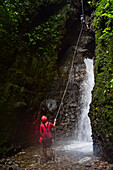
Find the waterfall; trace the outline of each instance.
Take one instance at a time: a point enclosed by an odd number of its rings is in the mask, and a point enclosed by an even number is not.
[[[77,130],[77,141],[86,142],[90,142],[92,141],[91,134],[91,129],[90,120],[88,116],[90,106],[89,106],[91,102],[92,98],[91,90],[92,92],[94,85],[94,79],[93,64],[93,60],[91,59],[85,59],[84,62],[86,66],[86,72],[84,80],[80,87],[80,93],[81,97],[80,102],[80,114],[81,114],[79,118]]]
[[[76,135],[76,140],[71,140],[67,142],[68,141],[64,142],[63,140],[63,145],[61,142],[59,147],[57,147],[57,150],[63,150],[70,151],[75,153],[79,153],[92,154],[93,152],[93,144],[91,136],[91,131],[90,120],[88,116],[89,108],[90,108],[90,104],[92,99],[92,95],[91,93],[93,89],[94,85],[94,79],[93,64],[93,60],[91,59],[85,59],[84,62],[86,66],[85,71],[85,76],[83,82],[80,87],[80,102],[79,104],[80,108],[80,112],[77,129],[76,130],[77,134]],[[79,69],[77,67],[76,73]],[[87,158],[86,156],[85,160]],[[81,74],[82,76],[82,73]]]

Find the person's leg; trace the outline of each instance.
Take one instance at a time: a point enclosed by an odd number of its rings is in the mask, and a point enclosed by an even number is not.
[[[47,159],[47,148],[43,148],[43,151],[44,155],[46,161]]]
[[[51,147],[50,149],[51,159],[54,160],[53,153],[53,151]]]
[[[87,22],[86,21],[86,26],[88,30],[89,28],[89,26]]]

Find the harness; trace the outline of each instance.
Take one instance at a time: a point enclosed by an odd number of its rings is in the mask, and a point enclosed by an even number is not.
[[[49,121],[46,127],[45,123],[43,123],[43,124],[47,131],[48,129]]]

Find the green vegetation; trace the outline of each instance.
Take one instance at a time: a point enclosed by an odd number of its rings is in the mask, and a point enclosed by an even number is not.
[[[32,1],[28,0],[24,1],[18,0],[2,0],[0,3],[0,61],[0,69],[1,73],[0,78],[0,135],[0,153],[4,153],[4,152],[9,145],[14,142],[14,135],[21,124],[19,123],[25,118],[27,113],[34,110],[38,107],[40,102],[44,96],[44,95],[50,86],[55,72],[58,49],[61,43],[61,39],[65,32],[65,28],[66,14],[69,9],[69,6],[66,1],[61,0],[57,1],[57,0],[46,1],[42,0],[38,2],[39,1],[34,0]]]
[[[113,43],[113,0],[109,1],[103,0],[96,2],[96,9],[94,21],[95,32],[96,48],[96,54],[95,75],[95,85],[93,93],[93,98],[91,106],[90,115],[92,122],[92,124],[94,139],[101,143],[101,148],[103,145],[103,153],[100,152],[99,154],[103,154],[102,156],[106,158],[107,156],[107,152],[108,152],[112,153],[113,149]]]

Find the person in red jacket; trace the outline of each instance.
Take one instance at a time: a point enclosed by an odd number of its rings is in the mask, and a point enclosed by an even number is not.
[[[42,116],[41,119],[42,123],[40,125],[40,134],[42,137],[43,147],[43,151],[46,162],[47,160],[47,148],[49,148],[51,156],[51,159],[54,160],[53,153],[53,151],[51,147],[52,145],[52,136],[50,131],[51,129],[51,127],[55,127],[56,122],[56,118],[54,121],[54,124],[50,123],[52,122],[47,122],[47,117],[46,116]]]

